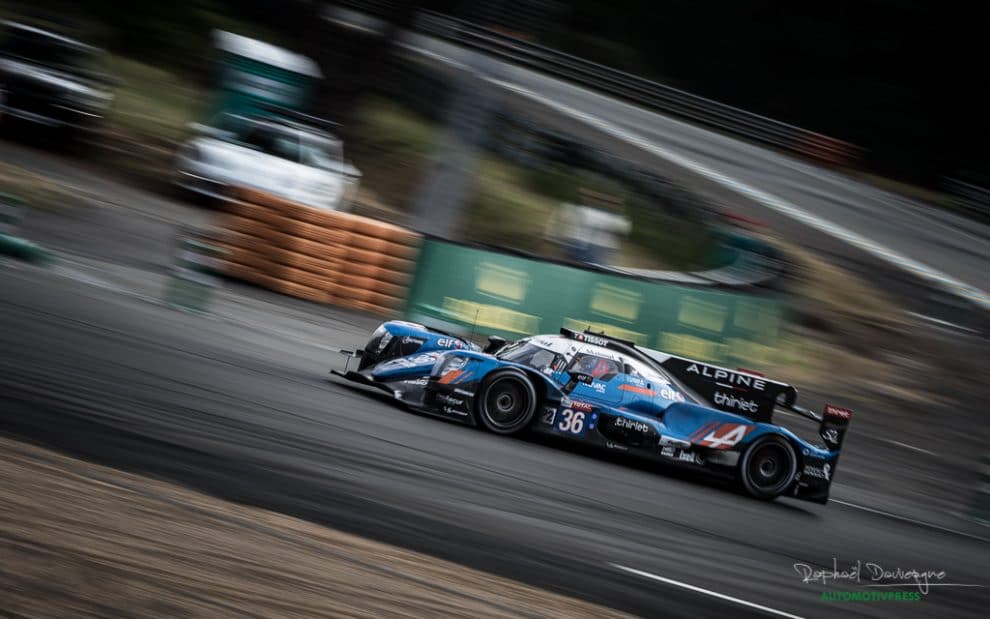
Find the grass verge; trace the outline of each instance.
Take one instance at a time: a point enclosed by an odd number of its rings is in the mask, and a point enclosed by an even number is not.
[[[81,202],[76,191],[70,187],[47,177],[18,166],[4,163],[0,163],[0,193],[6,193],[23,202],[23,206],[27,208],[50,210],[61,210],[80,206]]]

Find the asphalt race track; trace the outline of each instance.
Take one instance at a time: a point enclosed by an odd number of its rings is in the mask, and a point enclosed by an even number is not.
[[[944,584],[987,585],[987,542],[833,504],[826,506],[783,500],[765,504],[687,475],[577,453],[556,445],[504,438],[408,413],[361,390],[326,380],[327,367],[338,362],[323,346],[359,346],[374,318],[342,313],[331,341],[305,344],[230,323],[172,311],[33,268],[0,268],[0,432],[107,464],[168,479],[233,500],[258,505],[646,616],[899,616],[980,617],[990,597],[988,587],[934,587],[918,602],[822,602],[822,584],[803,583],[793,564],[827,567],[872,562],[889,569],[945,570]],[[870,591],[866,577],[858,584],[829,581],[828,590]],[[614,566],[622,566],[660,577],[637,576]]]

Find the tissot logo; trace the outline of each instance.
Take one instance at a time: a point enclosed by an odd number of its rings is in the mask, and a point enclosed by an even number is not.
[[[583,333],[579,333],[575,335],[575,339],[589,343],[602,346],[606,346],[609,341],[605,338]]]
[[[715,392],[713,400],[716,405],[751,413],[756,413],[759,408],[758,404],[753,400],[749,400],[720,392]]]
[[[692,363],[686,370],[686,372],[712,379],[716,382],[723,383],[734,386],[751,388],[762,391],[766,389],[766,381],[760,377],[732,372],[725,370],[695,363]]]

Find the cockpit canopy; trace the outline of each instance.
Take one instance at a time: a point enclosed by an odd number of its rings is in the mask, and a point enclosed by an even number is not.
[[[631,394],[649,397],[658,395],[665,400],[699,402],[689,390],[674,379],[641,359],[592,343],[576,341],[563,336],[544,335],[521,339],[504,347],[495,354],[499,359],[531,367],[549,377],[562,386],[575,374],[587,375],[593,380],[589,387],[600,396],[612,392],[627,396]]]

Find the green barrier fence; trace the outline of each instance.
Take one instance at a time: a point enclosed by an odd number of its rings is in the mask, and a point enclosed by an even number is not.
[[[219,284],[216,259],[224,252],[199,233],[188,232],[181,240],[181,244],[171,276],[166,285],[163,300],[168,307],[199,313],[208,313]]]
[[[18,197],[5,193],[0,192],[0,256],[9,256],[17,259],[40,264],[50,264],[53,260],[51,254],[43,248],[21,236],[20,226],[24,202]]]
[[[650,347],[707,361],[729,364],[757,364],[770,361],[782,322],[784,307],[779,297],[681,286],[633,279],[428,239],[423,245],[406,308],[408,319],[462,331],[475,328],[478,334],[494,334],[514,339],[529,334],[555,332],[562,326],[578,329],[591,328]]]
[[[970,516],[975,520],[986,524],[990,524],[990,454],[983,456],[980,477],[980,482],[977,493],[972,506]]]

